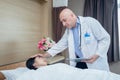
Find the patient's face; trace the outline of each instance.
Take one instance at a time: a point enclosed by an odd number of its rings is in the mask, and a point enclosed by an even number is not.
[[[42,66],[46,66],[47,65],[47,61],[46,58],[41,57],[37,56],[34,61],[33,67],[34,66],[36,68],[38,68]]]

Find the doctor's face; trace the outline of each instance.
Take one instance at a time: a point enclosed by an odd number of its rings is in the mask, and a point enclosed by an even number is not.
[[[47,61],[46,58],[45,58],[38,56],[37,56],[34,61],[33,67],[34,66],[36,68],[38,68],[42,66],[46,66],[47,65]]]
[[[64,13],[61,13],[59,17],[61,22],[62,22],[63,26],[67,28],[70,28],[75,27],[76,21],[76,20],[73,14],[71,14],[67,12],[62,12]]]

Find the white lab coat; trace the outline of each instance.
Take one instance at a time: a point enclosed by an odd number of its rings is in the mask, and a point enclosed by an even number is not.
[[[95,54],[99,55],[100,57],[93,63],[92,64],[88,63],[87,64],[88,68],[95,69],[104,70],[109,71],[109,67],[107,59],[107,53],[110,43],[110,37],[109,35],[101,25],[98,21],[93,18],[89,17],[80,17],[79,15],[81,26],[81,50],[84,56],[85,57],[89,57]],[[66,29],[66,30],[63,36],[59,42],[57,44],[47,51],[49,53],[53,56],[54,56],[68,47],[69,53],[69,58],[75,58],[76,56],[75,57],[74,43],[73,34],[71,29]],[[86,43],[86,41],[85,36],[84,36],[87,31],[90,35],[90,38],[89,43]],[[70,61],[70,65],[75,66],[76,64],[76,62],[72,61]]]

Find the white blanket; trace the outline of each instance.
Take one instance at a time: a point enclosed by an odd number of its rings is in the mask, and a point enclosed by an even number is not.
[[[73,67],[66,64],[60,63],[56,64],[55,64],[47,66],[42,67],[36,70],[31,70],[26,72],[21,75],[20,76],[20,77],[15,80],[120,80],[120,75],[115,74],[110,72],[104,71],[99,70],[87,69],[84,70]]]

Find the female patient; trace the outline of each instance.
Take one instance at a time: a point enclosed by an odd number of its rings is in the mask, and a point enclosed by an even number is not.
[[[35,56],[37,57],[29,58],[26,62],[26,66],[30,69],[34,69],[35,70],[40,67],[43,66],[47,66],[47,62],[46,58],[44,58],[40,56]]]
[[[24,79],[29,79],[36,80],[36,79],[51,80],[74,80],[72,79],[77,80],[120,80],[120,75],[110,72],[98,70],[92,69],[79,69],[68,65],[64,63],[57,63],[52,65],[48,65],[47,67],[47,62],[46,58],[40,57],[42,56],[36,56],[38,57],[30,58],[28,59],[26,63],[26,65],[29,69],[33,69],[30,71],[32,71],[30,74],[30,72],[26,74],[26,75],[31,74],[32,76],[32,77],[28,76],[29,77]],[[17,80],[20,80],[21,79],[21,80],[25,78],[21,78]],[[33,77],[34,75],[35,77],[35,79]],[[25,75],[23,76],[27,77]],[[34,69],[36,70],[33,70]]]

